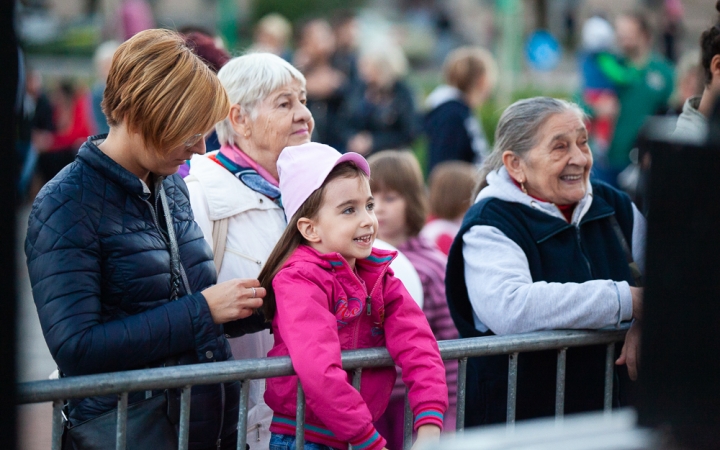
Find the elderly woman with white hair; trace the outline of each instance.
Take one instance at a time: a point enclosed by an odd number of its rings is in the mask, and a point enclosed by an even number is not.
[[[189,176],[185,180],[188,186],[192,208],[197,222],[214,251],[214,259],[220,281],[235,278],[257,278],[261,268],[286,226],[278,185],[277,159],[284,147],[309,142],[314,126],[313,118],[306,106],[305,78],[298,70],[281,58],[269,53],[254,53],[232,59],[219,71],[218,76],[232,103],[229,115],[215,127],[221,149],[192,158]],[[248,420],[248,443],[252,449],[267,449],[269,445],[269,426],[273,412],[263,403],[264,380],[251,381]],[[273,339],[268,330],[230,340],[234,359],[265,357],[273,345]]]
[[[408,63],[402,49],[395,45],[384,43],[381,45],[371,45],[361,50],[358,63],[361,82],[357,83],[350,89],[340,110],[337,133],[345,143],[345,150],[367,155],[380,150],[408,148],[416,136],[416,111],[412,92],[402,79],[406,75]]]

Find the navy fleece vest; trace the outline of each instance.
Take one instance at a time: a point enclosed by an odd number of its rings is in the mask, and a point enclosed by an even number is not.
[[[475,225],[494,226],[521,247],[527,257],[533,282],[581,283],[589,280],[604,279],[634,283],[625,255],[612,227],[610,216],[615,216],[628,243],[632,243],[633,215],[632,203],[627,195],[605,184],[593,183],[593,202],[577,228],[563,220],[525,205],[492,198],[485,199],[473,205],[466,215],[461,228],[450,250],[446,279],[446,289],[451,315],[462,337],[492,336],[492,331],[481,333],[475,328],[465,280],[464,261],[462,251],[464,234]],[[466,415],[466,426],[505,421],[507,384],[507,356],[473,358],[468,364],[468,409]],[[554,414],[554,399],[556,360],[556,351],[520,354],[518,361],[518,381],[517,420]],[[566,400],[565,413],[602,409],[603,404],[605,346],[569,349],[567,359]]]

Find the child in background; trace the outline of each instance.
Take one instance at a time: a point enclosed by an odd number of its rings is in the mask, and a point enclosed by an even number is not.
[[[280,188],[288,226],[258,277],[268,292],[263,305],[266,318],[271,321],[276,344],[267,356],[290,356],[297,376],[268,378],[265,400],[274,412],[270,447],[295,448],[297,382],[301,381],[306,397],[305,438],[312,449],[346,449],[348,444],[360,450],[384,449],[386,442],[373,425],[387,407],[396,374],[392,367],[368,368],[362,371],[360,393],[352,387],[349,373],[341,368],[341,350],[386,346],[395,363],[403,367],[403,379],[409,387],[409,400],[419,441],[439,437],[448,400],[444,368],[435,339],[422,312],[388,266],[396,253],[372,248],[378,226],[368,179],[371,174],[366,160],[357,153],[341,154],[331,147],[316,143],[284,148],[278,160]]]
[[[449,161],[438,164],[433,170],[428,180],[430,205],[430,216],[427,223],[419,234],[433,243],[446,255],[448,255],[450,247],[461,225],[464,215],[473,202],[472,193],[477,183],[477,167],[469,163],[458,161]]]
[[[584,23],[582,31],[582,47],[579,59],[581,78],[581,92],[579,102],[584,107],[591,117],[588,124],[592,148],[597,160],[603,163],[613,135],[614,127],[619,108],[616,90],[616,84],[626,71],[612,52],[615,50],[615,32],[611,24],[605,19],[597,15],[590,18]]]
[[[436,340],[457,339],[458,332],[451,318],[446,300],[444,283],[447,258],[434,244],[419,235],[425,221],[427,209],[426,193],[420,166],[414,155],[410,152],[387,150],[370,157],[369,162],[372,174],[370,185],[375,198],[375,210],[379,223],[378,237],[397,247],[411,262],[419,274],[423,287],[424,301],[423,310]],[[375,425],[388,440],[388,449],[393,450],[402,450],[404,398],[405,385],[398,379],[386,413]],[[446,378],[449,389],[449,409],[445,416],[444,428],[448,430],[455,429],[457,364],[454,360],[446,363]]]

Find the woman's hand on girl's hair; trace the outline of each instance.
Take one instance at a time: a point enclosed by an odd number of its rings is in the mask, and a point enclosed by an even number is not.
[[[440,437],[441,430],[438,426],[430,424],[426,424],[419,427],[417,431],[417,438],[415,443],[412,448],[414,450],[420,446],[428,442],[438,442]]]
[[[205,298],[211,313],[213,320],[216,324],[223,324],[231,321],[248,317],[252,314],[254,310],[262,306],[262,299],[266,294],[266,290],[260,286],[259,280],[254,279],[232,279],[205,289],[202,293]]]

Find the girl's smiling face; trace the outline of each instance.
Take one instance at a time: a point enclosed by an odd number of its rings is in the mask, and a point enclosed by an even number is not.
[[[373,244],[377,234],[378,222],[374,212],[374,201],[367,178],[363,176],[335,178],[325,186],[322,205],[314,219],[302,218],[298,221],[298,227],[310,246],[322,253],[338,253],[342,255],[352,268],[354,268],[356,260],[366,258],[371,254]]]

